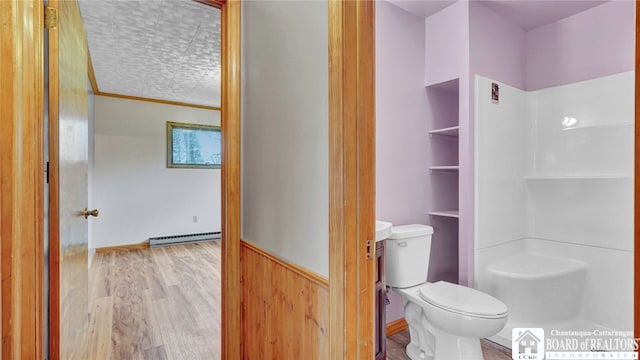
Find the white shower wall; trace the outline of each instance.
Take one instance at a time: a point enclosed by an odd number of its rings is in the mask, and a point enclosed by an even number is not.
[[[526,196],[524,177],[527,171],[526,151],[527,119],[526,112],[527,92],[476,75],[475,120],[475,195],[475,249],[486,248],[525,238],[527,218],[526,209]],[[499,104],[494,104],[491,99],[491,82],[499,84]]]
[[[527,232],[530,237],[629,251],[633,251],[633,173],[634,71],[529,93],[528,170]]]
[[[581,308],[581,317],[585,323],[621,330],[632,328],[633,296],[633,174],[634,71],[531,92],[527,92],[481,77],[476,77],[475,213],[476,287],[491,293],[491,286],[486,277],[487,266],[497,260],[523,253],[536,253],[585,261],[589,267],[582,304],[575,304]],[[491,101],[491,82],[499,83],[501,100],[496,104]]]

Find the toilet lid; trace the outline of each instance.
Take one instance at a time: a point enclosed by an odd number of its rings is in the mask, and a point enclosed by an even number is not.
[[[422,299],[434,305],[454,312],[483,317],[497,317],[506,314],[508,310],[506,305],[497,299],[489,295],[475,289],[443,281],[427,284],[419,289],[419,294]]]

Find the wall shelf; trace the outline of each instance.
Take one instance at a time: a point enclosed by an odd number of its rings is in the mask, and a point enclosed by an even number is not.
[[[612,129],[616,129],[628,127],[632,127],[635,123],[607,123],[603,124],[597,124],[585,125],[568,127],[561,130],[565,131],[586,130],[593,129],[591,130]]]
[[[428,224],[438,224],[434,234],[436,240],[445,243],[459,243],[459,225],[465,221],[460,219],[458,210],[453,209],[460,209],[459,195],[460,173],[460,131],[465,125],[460,123],[460,80],[457,78],[430,84],[426,86],[426,101],[429,107],[429,116],[426,116],[428,134],[422,133],[431,150],[431,154],[427,158],[427,166],[429,170],[431,196],[427,210],[429,215]],[[459,256],[456,248],[438,249],[438,256],[443,258],[447,265],[438,270],[434,270],[435,275],[440,280],[447,280],[453,282],[459,282],[458,272]]]
[[[459,166],[457,165],[453,166],[431,166],[428,168],[432,171],[457,171],[459,170]]]
[[[452,210],[448,211],[435,211],[429,212],[429,215],[434,216],[446,217],[455,218],[459,218],[459,211],[457,210]]]
[[[524,176],[524,180],[606,180],[629,179],[633,179],[633,175],[627,174],[577,174],[575,175],[532,175]]]
[[[446,91],[456,93],[456,97],[459,90],[459,78],[454,78],[452,79],[451,79],[434,83],[425,84],[425,88],[429,89],[433,89],[442,91]]]
[[[431,135],[438,135],[443,136],[458,137],[459,135],[459,126],[455,126],[451,127],[436,129],[429,131],[430,136]]]

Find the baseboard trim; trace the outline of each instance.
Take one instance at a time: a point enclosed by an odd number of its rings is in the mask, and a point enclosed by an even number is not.
[[[391,336],[402,331],[403,331],[408,328],[408,325],[404,318],[401,318],[394,321],[387,323],[386,328],[386,334],[387,336]]]
[[[122,251],[138,249],[144,249],[149,248],[149,241],[145,241],[140,243],[134,244],[128,244],[108,247],[104,247],[96,248],[94,252],[98,253],[113,251]]]
[[[245,240],[241,239],[241,246],[243,246],[249,250],[253,251],[277,263],[295,273],[327,289],[328,289],[329,285],[328,279],[310,270],[304,268],[295,264],[284,261],[271,254],[257,246]]]

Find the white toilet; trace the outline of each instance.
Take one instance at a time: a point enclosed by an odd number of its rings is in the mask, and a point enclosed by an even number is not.
[[[409,326],[411,340],[405,351],[411,359],[456,360],[462,359],[466,360],[483,359],[479,338],[484,338],[497,334],[507,323],[507,305],[487,294],[471,288],[443,281],[432,283],[426,282],[429,266],[431,242],[433,228],[425,225],[404,225],[392,227],[391,234],[387,239],[385,248],[386,258],[386,283],[403,297],[405,319]]]

